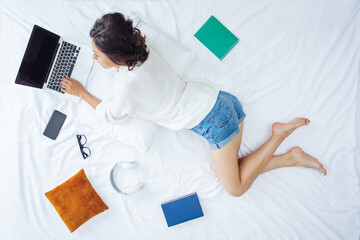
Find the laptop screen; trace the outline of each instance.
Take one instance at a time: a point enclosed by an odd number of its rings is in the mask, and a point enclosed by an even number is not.
[[[15,83],[19,84],[38,88],[42,88],[45,81],[47,77],[49,69],[56,53],[58,42],[61,37],[53,33],[36,25],[35,24],[23,58]]]

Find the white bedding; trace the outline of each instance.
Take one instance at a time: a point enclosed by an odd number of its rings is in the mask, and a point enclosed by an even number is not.
[[[360,213],[359,172],[360,132],[357,124],[360,114],[358,92],[360,49],[360,2],[354,0],[324,1],[297,0],[219,1],[212,0],[182,1],[0,1],[0,187],[2,194],[0,201],[0,239],[275,239],[360,239]],[[298,145],[322,162],[329,174],[325,178],[317,170],[301,168],[285,168],[262,174],[247,193],[239,198],[230,197],[222,188],[211,165],[210,150],[205,140],[186,130],[174,132],[161,128],[148,152],[140,153],[128,145],[116,142],[81,125],[79,110],[85,103],[71,103],[44,92],[13,84],[33,25],[37,24],[59,34],[90,46],[89,31],[97,17],[112,11],[132,12],[178,41],[183,46],[197,54],[187,76],[213,81],[238,97],[242,103],[246,114],[241,155],[249,154],[263,144],[271,134],[271,124],[276,121],[289,121],[298,115],[311,119],[311,124],[296,130],[279,148],[275,154],[283,154]],[[90,181],[109,209],[90,220],[71,234],[44,194],[77,173],[83,167]],[[214,15],[241,40],[221,62],[192,36],[210,16]],[[171,228],[167,227],[160,205],[163,201],[197,191],[204,213],[204,217]],[[118,160],[138,160],[145,187],[137,196],[122,197],[112,189],[109,179],[110,170]],[[86,87],[100,98],[110,97],[113,81],[110,77],[113,70],[104,70],[97,66],[92,74]],[[41,135],[54,108],[64,112],[68,117],[57,140],[53,141]],[[75,133],[85,133],[92,156],[83,161],[76,140]]]

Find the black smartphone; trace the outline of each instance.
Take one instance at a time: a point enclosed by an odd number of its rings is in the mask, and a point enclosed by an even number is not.
[[[47,125],[43,134],[53,140],[55,140],[57,137],[64,122],[66,118],[66,115],[56,110],[55,109]]]

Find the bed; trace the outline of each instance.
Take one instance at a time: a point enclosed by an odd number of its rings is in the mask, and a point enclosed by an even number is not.
[[[358,91],[360,54],[360,2],[355,0],[329,1],[322,0],[228,1],[201,0],[193,1],[67,1],[0,1],[0,134],[0,187],[2,194],[0,201],[0,239],[227,239],[360,239],[360,193],[359,180],[360,132],[359,121],[360,111]],[[315,170],[297,167],[279,169],[260,175],[248,192],[239,198],[229,196],[223,189],[212,167],[210,149],[205,141],[189,130],[171,131],[159,126],[147,151],[140,151],[135,147],[113,139],[82,124],[81,109],[87,107],[85,102],[76,103],[63,100],[41,91],[13,84],[33,25],[37,24],[64,36],[90,46],[89,30],[96,19],[106,13],[115,11],[136,16],[158,29],[194,55],[186,74],[186,78],[199,78],[211,81],[237,96],[242,103],[246,114],[240,155],[247,155],[262,145],[271,135],[272,122],[286,122],[297,116],[306,117],[312,121],[309,125],[297,130],[282,143],[275,154],[284,154],[296,145],[321,161],[329,174],[325,177]],[[93,187],[108,206],[108,210],[91,219],[71,234],[44,194],[72,176],[83,168]],[[241,40],[221,62],[195,38],[194,34],[212,14]],[[160,203],[197,191],[205,217],[168,228],[161,209]],[[110,185],[109,174],[116,161],[137,160],[145,188],[134,196],[121,196]],[[96,63],[86,88],[100,98],[111,97],[113,70],[103,70]],[[45,138],[42,133],[54,108],[64,112],[68,117],[56,142]],[[92,155],[84,161],[80,154],[76,140],[75,133],[81,133],[87,136]]]

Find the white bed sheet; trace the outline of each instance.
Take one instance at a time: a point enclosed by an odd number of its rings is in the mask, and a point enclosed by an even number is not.
[[[0,187],[2,194],[0,201],[0,239],[305,239],[360,239],[359,153],[359,131],[357,111],[360,50],[360,2],[354,0],[330,1],[287,1],[283,0],[269,1],[262,0],[224,1],[205,0],[187,1],[0,1],[0,16]],[[307,117],[312,121],[309,125],[295,131],[277,150],[275,154],[283,154],[298,145],[322,162],[328,171],[328,176],[324,177],[316,170],[301,168],[285,168],[262,174],[245,195],[239,198],[230,197],[222,188],[212,167],[209,148],[204,140],[187,130],[177,132],[161,129],[148,153],[140,154],[130,147],[100,135],[79,124],[79,109],[86,103],[74,104],[35,89],[18,86],[14,82],[33,24],[37,24],[64,36],[90,46],[88,32],[95,20],[103,14],[111,11],[132,12],[171,36],[186,48],[195,52],[197,56],[187,76],[206,79],[215,82],[239,98],[246,112],[241,155],[249,154],[263,144],[271,134],[271,124],[276,121],[288,121],[297,116]],[[44,194],[69,178],[83,167],[95,189],[109,207],[107,211],[91,219],[71,235]],[[214,15],[240,39],[239,43],[221,62],[192,36],[210,15]],[[170,228],[167,227],[160,206],[161,202],[196,191],[198,193],[205,217]],[[137,159],[145,184],[145,189],[136,196],[126,197],[118,195],[112,188],[109,181],[109,172],[116,161]],[[106,71],[97,66],[91,76],[87,88],[100,98],[110,97],[113,82],[111,70]],[[69,115],[58,139],[54,142],[41,135],[54,108]],[[80,155],[75,136],[78,132],[86,134],[92,154],[85,162]]]

